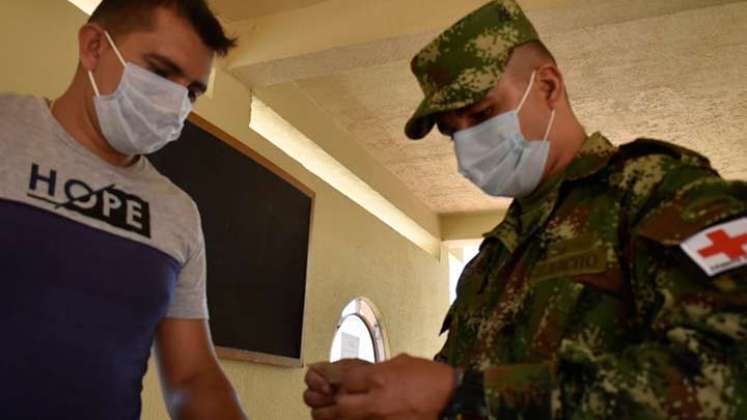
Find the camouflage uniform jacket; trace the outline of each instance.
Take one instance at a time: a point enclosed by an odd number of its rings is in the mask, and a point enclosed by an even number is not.
[[[502,224],[486,236],[478,256],[468,264],[459,282],[458,296],[443,325],[450,335],[436,360],[483,373],[485,399],[491,419],[720,418],[747,419],[747,267],[743,266],[709,278],[678,245],[703,229],[747,215],[747,183],[723,181],[705,158],[693,152],[661,141],[640,139],[618,148],[598,133],[588,138],[574,161],[527,198],[515,201]]]

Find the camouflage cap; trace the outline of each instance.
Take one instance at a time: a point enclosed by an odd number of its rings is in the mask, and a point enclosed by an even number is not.
[[[494,0],[465,17],[439,36],[415,56],[411,64],[412,71],[417,78],[424,93],[425,97],[418,108],[405,127],[405,134],[412,139],[420,139],[426,136],[434,126],[436,113],[460,108],[478,102],[484,98],[502,76],[513,48],[522,44],[539,39],[537,32],[515,0]]]

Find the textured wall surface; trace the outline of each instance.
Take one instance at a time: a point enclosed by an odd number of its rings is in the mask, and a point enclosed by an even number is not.
[[[747,61],[747,2],[723,0],[601,0],[597,1],[575,0],[552,1],[526,0],[521,2],[556,56],[565,75],[578,116],[590,131],[601,131],[618,144],[643,136],[665,139],[696,150],[710,157],[715,167],[728,178],[747,178],[747,80],[742,75]],[[402,134],[403,125],[420,100],[421,94],[403,56],[416,51],[416,42],[424,43],[434,34],[430,32],[392,40],[322,52],[311,63],[318,66],[317,75],[261,89],[265,91],[292,90],[326,112],[330,120],[345,130],[376,159],[403,181],[416,197],[438,213],[472,212],[506,207],[508,201],[488,198],[456,173],[456,164],[451,143],[433,133],[427,141],[409,143]],[[277,64],[308,65],[310,60],[301,57],[279,60]],[[337,52],[342,71],[331,71]],[[368,51],[379,51],[367,62],[362,56]],[[289,69],[287,77],[304,73]]]

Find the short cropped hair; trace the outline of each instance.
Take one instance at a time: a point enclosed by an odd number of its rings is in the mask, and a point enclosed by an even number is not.
[[[557,64],[557,61],[552,53],[542,41],[538,40],[534,40],[521,45],[522,48],[531,52],[531,54],[536,58],[545,61],[550,61]]]
[[[504,77],[517,78],[516,80],[525,81],[531,72],[543,64],[550,63],[557,65],[557,61],[547,47],[540,40],[535,41],[531,41],[516,47],[512,50],[509,62],[504,73]]]
[[[206,46],[221,56],[225,56],[229,51],[237,45],[237,39],[227,37],[222,26],[207,4],[205,0],[103,0],[90,17],[89,22],[100,24],[107,30],[116,35],[124,35],[139,30],[147,30],[153,28],[153,14],[156,9],[163,7],[174,11],[192,26]]]

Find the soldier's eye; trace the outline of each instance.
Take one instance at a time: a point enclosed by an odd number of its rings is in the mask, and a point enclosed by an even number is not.
[[[477,118],[481,121],[487,120],[493,116],[493,112],[494,108],[491,106],[489,106],[478,113]]]

